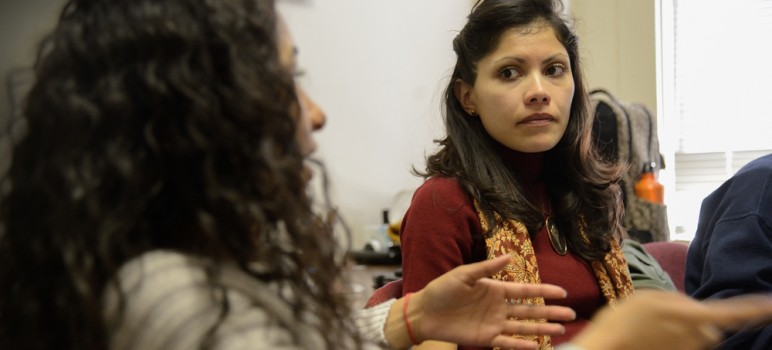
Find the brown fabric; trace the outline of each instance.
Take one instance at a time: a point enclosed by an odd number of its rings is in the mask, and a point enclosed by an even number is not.
[[[497,280],[537,284],[541,284],[536,256],[526,227],[520,222],[510,219],[486,239],[486,244],[488,248],[488,260],[506,254],[510,255],[512,261],[500,272],[491,277]],[[618,300],[623,299],[633,294],[633,288],[626,261],[618,243],[613,241],[611,250],[602,261],[594,261],[590,262],[602,293],[609,305],[615,305]],[[532,336],[512,335],[515,337],[536,342],[541,350],[553,350],[549,336]],[[517,298],[516,303],[532,305],[545,305],[543,298]],[[477,210],[483,232],[487,231],[489,227],[486,218],[482,212]],[[527,321],[533,322],[547,322],[543,319]],[[581,236],[586,237],[585,232],[581,231]]]

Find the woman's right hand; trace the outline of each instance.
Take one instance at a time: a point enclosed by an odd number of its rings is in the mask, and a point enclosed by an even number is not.
[[[772,322],[772,297],[765,295],[748,295],[725,299],[700,302],[680,293],[652,290],[636,291],[636,295],[612,308],[606,307],[595,316],[592,323],[571,342],[584,349],[600,350],[615,349],[639,350],[662,349],[694,350],[711,348],[722,340],[724,332],[761,326]]]

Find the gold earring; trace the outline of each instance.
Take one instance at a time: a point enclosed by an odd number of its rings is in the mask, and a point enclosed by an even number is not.
[[[471,109],[473,110],[470,110],[469,114],[472,116],[476,116],[477,114],[476,110],[475,109]]]

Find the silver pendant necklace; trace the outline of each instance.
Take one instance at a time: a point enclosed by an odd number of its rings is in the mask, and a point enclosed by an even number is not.
[[[558,255],[563,256],[567,255],[567,244],[566,239],[559,231],[556,223],[552,216],[551,201],[548,196],[544,203],[546,204],[546,208],[543,209],[545,218],[544,223],[551,245],[553,249]]]
[[[561,235],[553,219],[550,215],[547,215],[545,219],[545,225],[548,236],[553,249],[558,255],[563,256],[567,255],[567,243],[565,237]]]

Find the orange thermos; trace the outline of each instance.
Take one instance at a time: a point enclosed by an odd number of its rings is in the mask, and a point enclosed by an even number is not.
[[[646,163],[643,168],[643,172],[640,178],[636,183],[634,187],[636,196],[642,199],[653,203],[664,204],[664,186],[658,182],[654,175],[654,169],[655,163]]]

